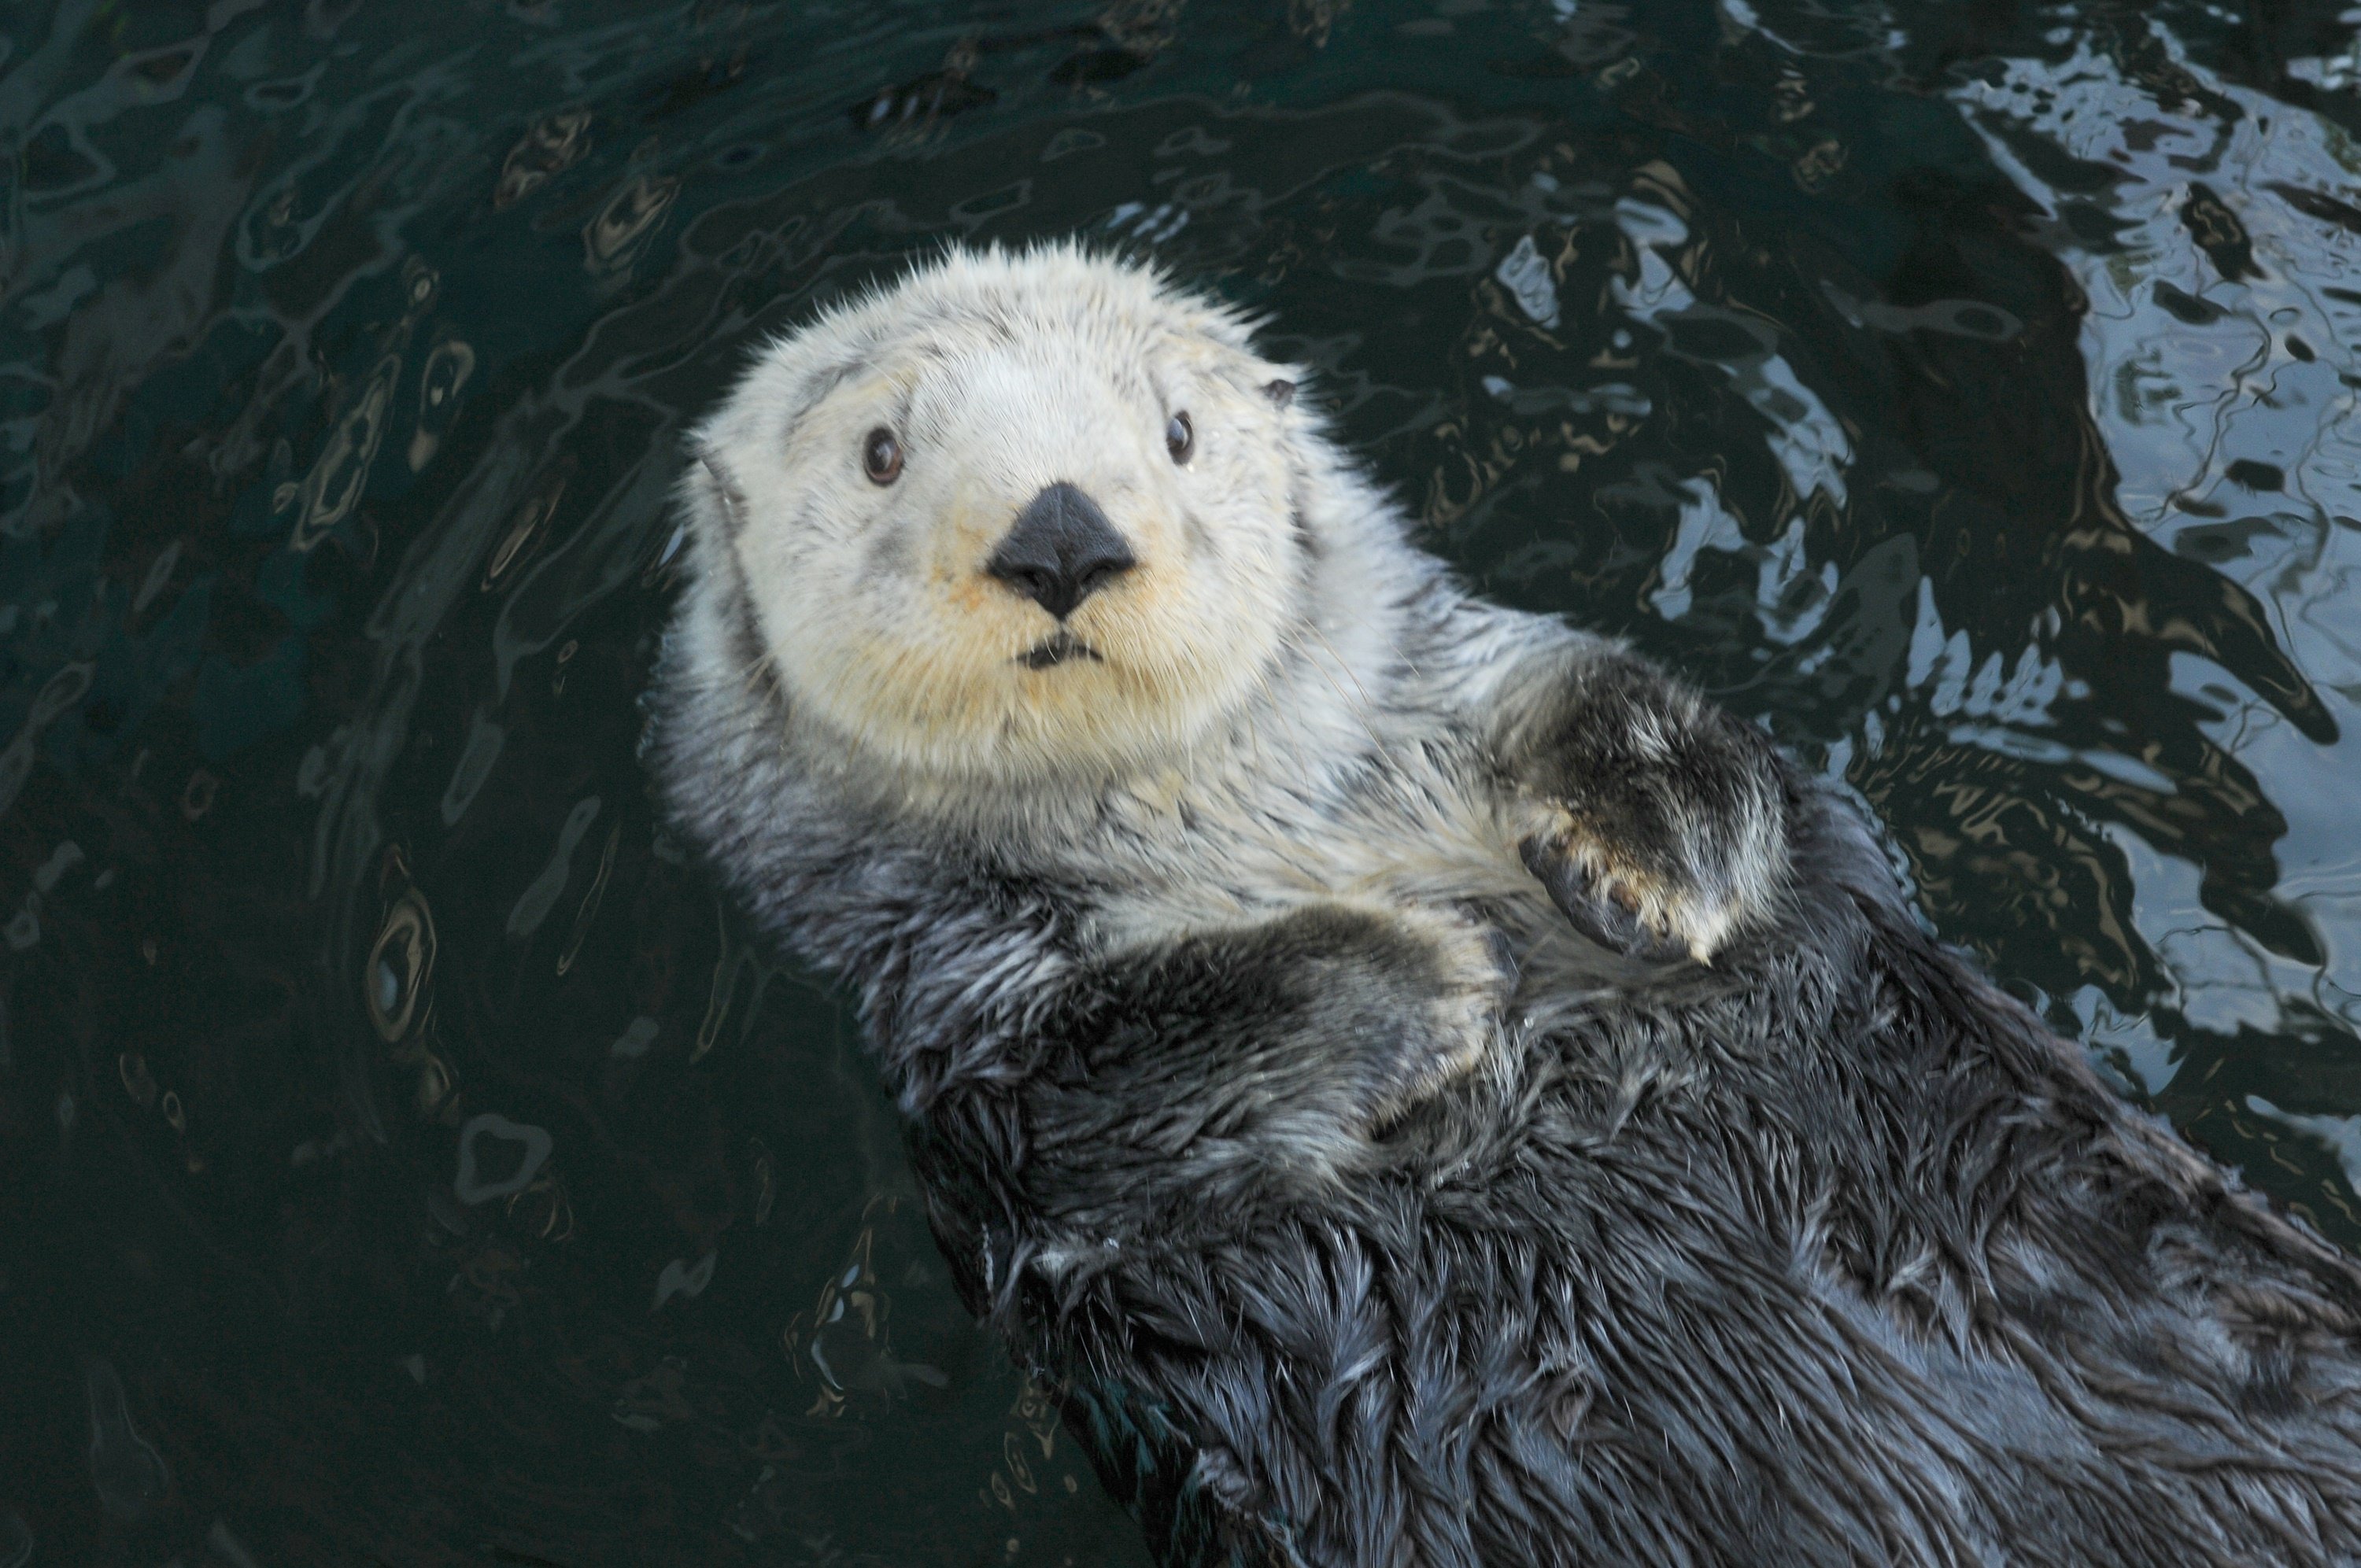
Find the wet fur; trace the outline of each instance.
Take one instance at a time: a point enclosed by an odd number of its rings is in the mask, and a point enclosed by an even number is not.
[[[1287,495],[1266,524],[1291,554],[1266,655],[1213,717],[1168,725],[1143,710],[1119,748],[1001,757],[1001,784],[817,718],[749,606],[763,587],[735,538],[791,521],[690,474],[691,577],[652,698],[651,762],[674,819],[766,932],[852,986],[962,1292],[1022,1359],[1059,1380],[1105,1484],[1137,1511],[1164,1560],[1330,1563],[2334,1563],[2361,1553],[2361,1277],[2345,1257],[2266,1208],[2099,1084],[2074,1052],[1919,929],[1861,825],[1736,721],[1611,645],[1466,597],[1296,406],[1278,425]],[[760,366],[706,436],[732,472],[761,466],[784,432],[828,397]],[[963,299],[1014,299],[1001,317],[1022,335],[1029,258],[961,258]],[[919,320],[946,307],[925,276],[871,304]]]

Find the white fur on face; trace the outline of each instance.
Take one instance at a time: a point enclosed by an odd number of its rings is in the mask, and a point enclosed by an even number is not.
[[[714,470],[737,490],[737,502],[693,508],[714,547],[733,553],[788,702],[885,764],[940,777],[1103,777],[1154,763],[1187,748],[1255,690],[1292,633],[1307,565],[1294,527],[1288,412],[1262,389],[1290,371],[1253,356],[1234,316],[1165,288],[1148,271],[1060,247],[1025,254],[956,254],[786,338],[765,352],[698,436]],[[1093,499],[1137,561],[1072,611],[1065,627],[1096,653],[1035,669],[1022,661],[1060,630],[1050,613],[984,569],[1018,514],[1044,488],[1063,480]],[[902,473],[884,487],[863,474],[863,441],[882,426],[901,444]],[[1184,411],[1194,428],[1194,451],[1177,465],[1165,445],[1168,420]]]

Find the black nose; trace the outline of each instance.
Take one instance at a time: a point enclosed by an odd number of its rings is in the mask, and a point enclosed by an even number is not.
[[[1027,596],[1060,620],[1106,581],[1137,564],[1122,538],[1090,498],[1074,485],[1060,480],[1041,490],[1019,515],[986,565],[986,571]]]

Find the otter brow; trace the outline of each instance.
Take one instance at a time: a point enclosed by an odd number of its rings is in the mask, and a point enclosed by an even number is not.
[[[867,356],[841,357],[811,375],[805,383],[783,427],[783,436],[789,434],[834,390],[868,363]]]

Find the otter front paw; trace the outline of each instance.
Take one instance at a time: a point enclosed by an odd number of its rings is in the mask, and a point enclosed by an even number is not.
[[[1478,1068],[1499,1032],[1499,1022],[1517,981],[1509,946],[1498,932],[1471,920],[1434,913],[1397,910],[1386,918],[1394,930],[1370,946],[1374,953],[1389,953],[1382,966],[1411,982],[1394,989],[1393,998],[1367,1001],[1367,1018],[1350,1025],[1348,1037],[1356,1039],[1363,1077],[1348,1117],[1365,1135],[1379,1132],[1420,1103]],[[1393,948],[1407,934],[1412,943]]]
[[[1582,831],[1570,813],[1560,810],[1553,826],[1526,835],[1518,844],[1521,860],[1558,907],[1586,937],[1611,949],[1648,961],[1665,962],[1686,957],[1706,964],[1747,914],[1748,904],[1727,877],[1708,879],[1685,871],[1648,870],[1615,854],[1609,844]]]
[[[1202,1209],[1209,1180],[1261,1179],[1281,1169],[1325,1180],[1362,1160],[1387,1129],[1478,1068],[1501,1036],[1501,1019],[1516,981],[1506,945],[1480,922],[1444,911],[1322,901],[1267,919],[1209,929],[1101,958],[1075,980],[1069,1007],[1047,1014],[1034,1033],[1038,1057],[1023,1078],[1023,1130],[1041,1211],[1054,1216],[1119,1205],[1134,1214],[1143,1188],[1185,1194],[1192,1209]]]
[[[1615,950],[1658,962],[1687,957],[1705,963],[1775,897],[1787,868],[1784,784],[1777,758],[1762,732],[1638,662],[1616,654],[1589,661],[1512,729],[1508,756],[1521,797],[1518,850],[1525,866],[1583,934]]]

